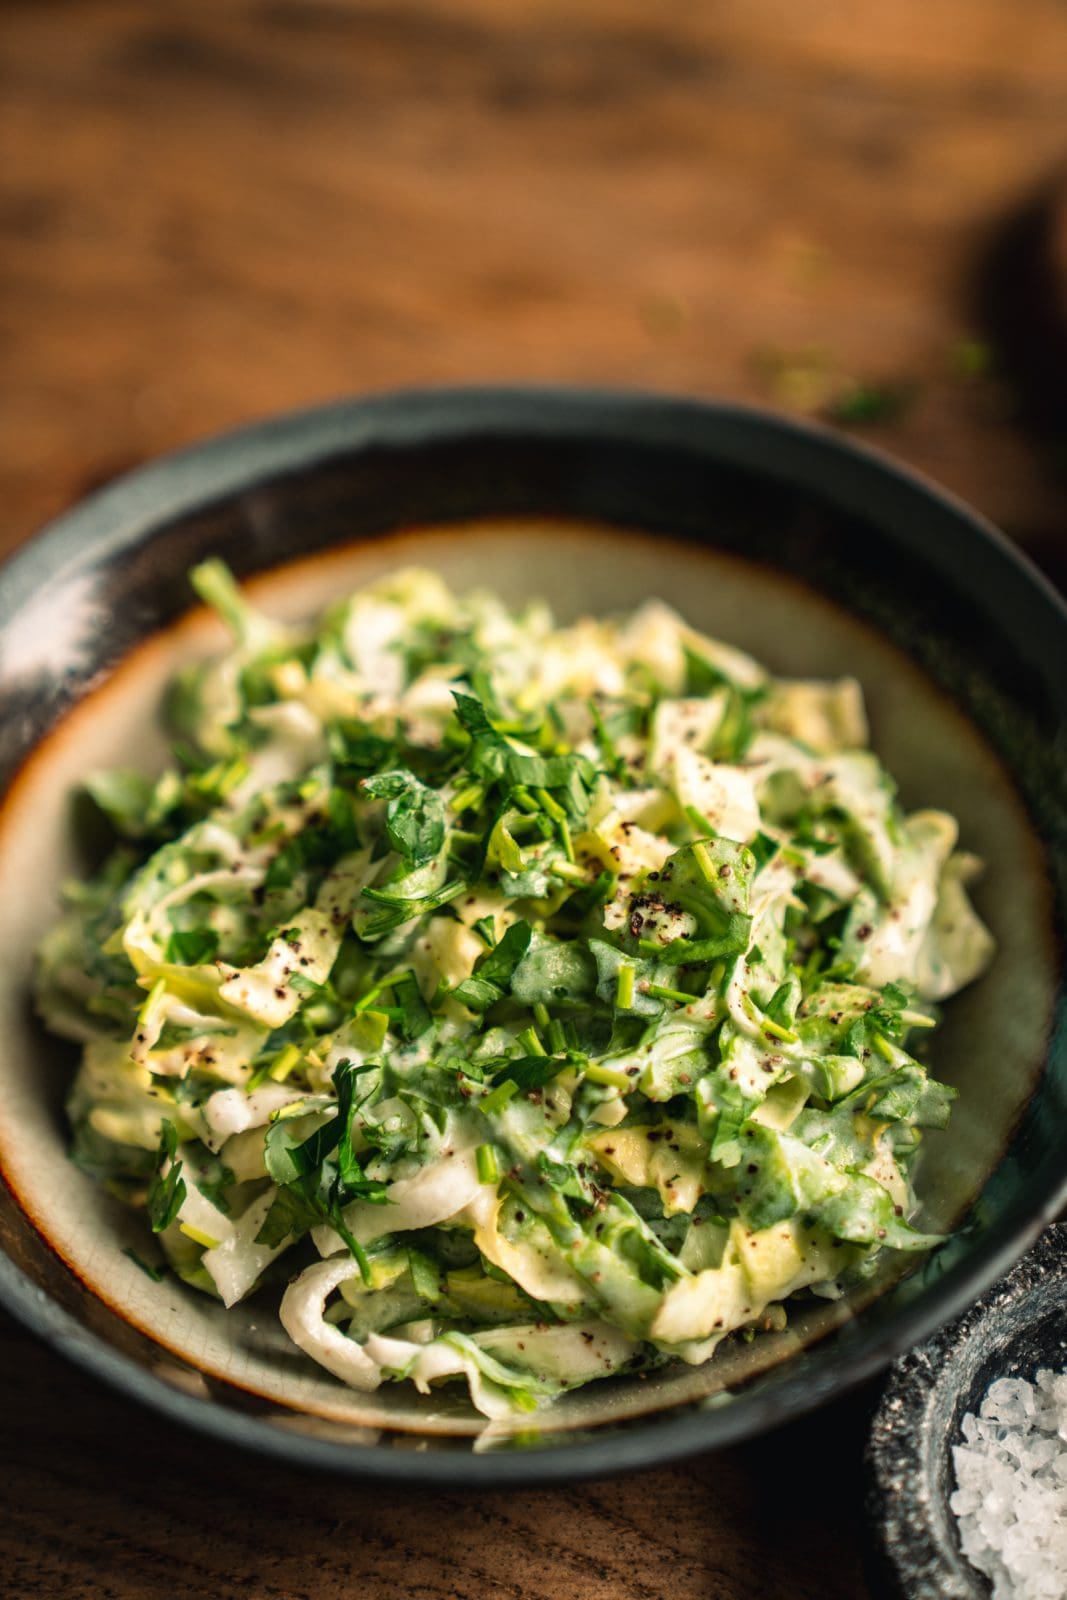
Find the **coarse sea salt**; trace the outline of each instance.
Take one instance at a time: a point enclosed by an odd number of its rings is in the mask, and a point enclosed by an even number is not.
[[[957,1486],[949,1503],[958,1520],[961,1550],[991,1581],[994,1600],[1064,1600],[1067,1595],[1067,1373],[1038,1371],[1035,1384],[1019,1378],[1000,1378],[990,1385],[977,1415],[968,1412],[961,1425],[962,1442],[952,1447]]]

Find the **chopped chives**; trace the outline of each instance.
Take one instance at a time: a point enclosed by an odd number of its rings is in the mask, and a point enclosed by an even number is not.
[[[714,884],[716,880],[716,874],[713,862],[706,846],[701,840],[692,845],[692,856],[702,876],[708,884]]]
[[[219,1241],[206,1233],[183,1221],[179,1221],[179,1230],[194,1242],[202,1246],[206,1249],[213,1249],[218,1247]]]
[[[510,800],[524,812],[532,814],[538,811],[538,803],[524,786],[518,785],[510,790]],[[536,792],[540,794],[541,790]]]
[[[584,1076],[591,1082],[625,1091],[630,1090],[633,1086],[633,1082],[627,1074],[620,1070],[609,1068],[599,1063],[591,1062],[584,1067]]]
[[[548,791],[543,788],[539,788],[534,791],[542,808],[550,818],[558,823],[566,821],[566,812]]]
[[[617,976],[616,991],[616,1007],[623,1010],[630,1009],[633,1005],[635,990],[635,968],[627,963],[620,966]]]
[[[937,1025],[935,1019],[927,1015],[908,1009],[899,1011],[899,1018],[901,1022],[911,1027],[932,1028]]]
[[[275,1059],[269,1070],[269,1075],[275,1082],[284,1082],[301,1060],[301,1052],[298,1046],[294,1044],[284,1046]]]
[[[496,1153],[492,1145],[488,1144],[483,1144],[478,1147],[476,1154],[476,1166],[479,1179],[483,1184],[495,1183],[499,1180],[500,1174]]]
[[[455,795],[450,802],[450,809],[458,815],[469,809],[474,809],[479,806],[484,798],[485,791],[483,785],[476,783],[468,786]]]
[[[517,1082],[513,1079],[505,1079],[479,1102],[479,1108],[486,1116],[492,1116],[503,1109],[519,1090]]]
[[[769,1018],[763,1017],[760,1022],[761,1031],[786,1043],[797,1043],[799,1036],[795,1031],[789,1029]]]
[[[675,1001],[681,1004],[689,1004],[698,1003],[702,997],[662,985],[650,983],[642,986],[642,992],[654,997]]]
[[[883,1059],[891,1064],[895,1059],[892,1047],[882,1034],[874,1031],[871,1041],[873,1047]]]

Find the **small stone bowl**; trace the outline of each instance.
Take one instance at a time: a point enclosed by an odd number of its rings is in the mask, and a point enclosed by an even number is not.
[[[1040,1368],[1067,1368],[1067,1223],[1049,1227],[1033,1250],[964,1315],[894,1364],[873,1422],[867,1450],[867,1510],[875,1574],[887,1593],[911,1600],[988,1600],[990,1585],[960,1551],[956,1520],[948,1502],[956,1486],[951,1446],[961,1441],[961,1421],[968,1412],[977,1412],[989,1384],[999,1377],[1022,1377],[1032,1382]]]

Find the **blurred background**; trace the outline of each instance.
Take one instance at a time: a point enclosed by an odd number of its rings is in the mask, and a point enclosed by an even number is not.
[[[0,13],[0,550],[82,493],[148,456],[256,416],[338,395],[399,385],[526,379],[645,386],[764,402],[865,434],[971,499],[1064,579],[1063,381],[1067,292],[1067,3],[1063,0],[885,0],[876,6],[810,1],[576,0],[7,0]]]

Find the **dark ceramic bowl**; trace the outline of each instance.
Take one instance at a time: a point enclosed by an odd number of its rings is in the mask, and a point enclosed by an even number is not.
[[[237,432],[137,472],[63,517],[0,570],[0,887],[0,1194],[0,1295],[17,1316],[87,1368],[168,1415],[221,1438],[304,1463],[410,1481],[503,1485],[640,1467],[749,1436],[849,1389],[959,1313],[1013,1262],[1067,1197],[1062,1147],[1067,1071],[1058,933],[1067,896],[1067,815],[1063,759],[1066,616],[1058,597],[996,532],[964,508],[884,459],[812,428],[732,407],[633,395],[501,390],[408,394],[330,407]],[[69,793],[90,765],[162,759],[152,712],[173,663],[221,641],[204,615],[188,617],[187,568],[208,553],[219,553],[281,612],[307,611],[343,586],[402,561],[432,564],[459,586],[484,581],[514,599],[541,593],[564,615],[627,606],[655,593],[782,671],[811,676],[853,671],[863,680],[878,745],[910,805],[943,805],[960,817],[963,840],[989,863],[978,902],[1001,947],[989,976],[953,1003],[937,1040],[936,1070],[962,1089],[950,1132],[935,1137],[919,1181],[929,1227],[959,1226],[950,1243],[905,1275],[890,1269],[859,1298],[795,1305],[787,1331],[724,1346],[709,1365],[595,1385],[560,1403],[535,1434],[478,1437],[479,1421],[454,1392],[421,1399],[397,1384],[378,1396],[353,1395],[287,1346],[266,1293],[230,1313],[175,1282],[151,1283],[122,1252],[144,1242],[140,1223],[67,1162],[61,1104],[72,1061],[36,1031],[26,1001],[33,943],[53,916],[56,883],[73,868]]]
[[[977,1413],[989,1384],[999,1377],[1022,1377],[1032,1382],[1043,1367],[1062,1372],[1067,1365],[1067,1224],[1051,1227],[1031,1252],[966,1314],[900,1360],[893,1368],[872,1426],[867,1458],[867,1507],[878,1571],[888,1591],[904,1600],[988,1600],[991,1585],[960,1552],[956,1521],[948,1501],[955,1487],[952,1446],[961,1442],[961,1421],[968,1412]]]

